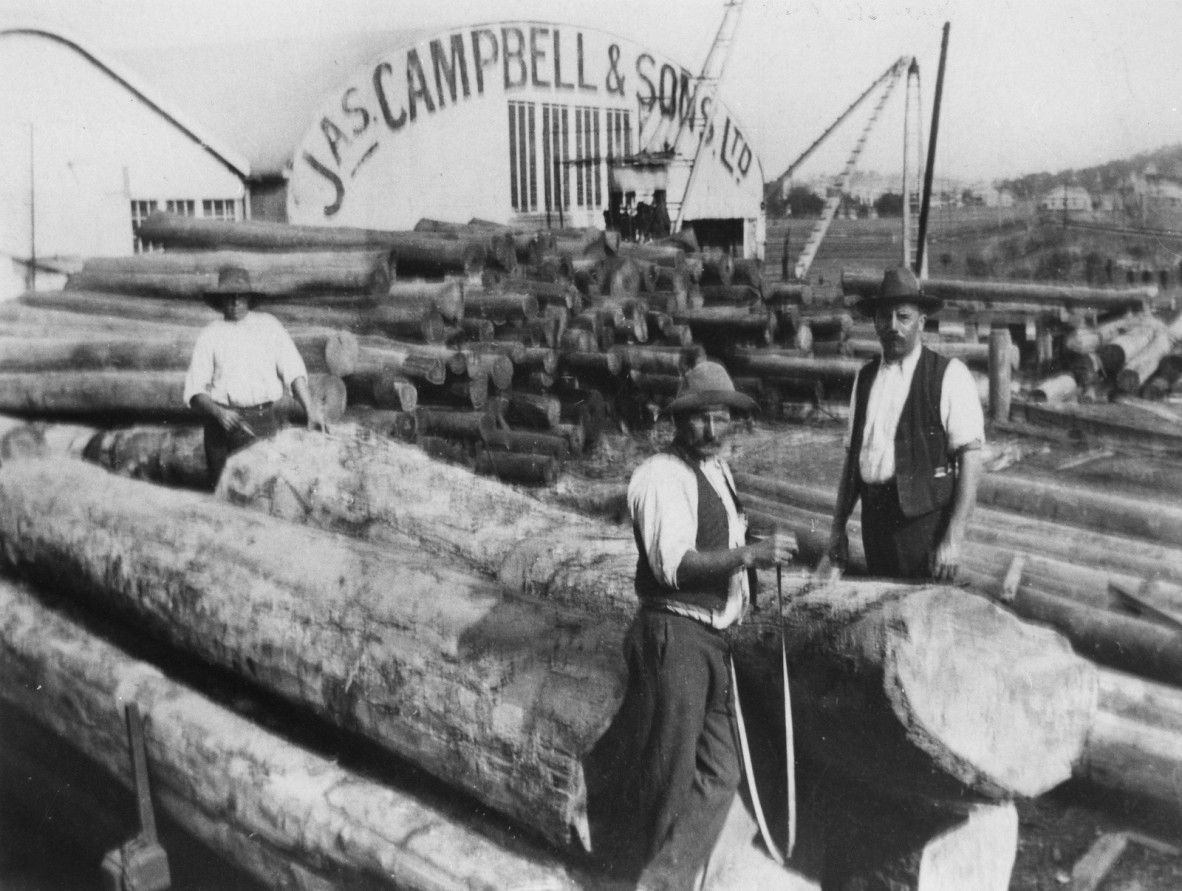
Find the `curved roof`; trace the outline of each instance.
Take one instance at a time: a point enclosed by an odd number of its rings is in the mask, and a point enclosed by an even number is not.
[[[125,87],[132,93],[243,178],[249,177],[251,170],[250,163],[242,154],[230,147],[227,142],[187,115],[177,111],[154,90],[144,85],[140,78],[123,66],[106,59],[84,45],[76,38],[59,29],[40,26],[0,25],[0,38],[15,36],[36,36],[60,43],[81,55]]]

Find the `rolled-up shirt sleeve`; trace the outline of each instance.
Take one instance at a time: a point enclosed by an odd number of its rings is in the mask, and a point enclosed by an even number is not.
[[[697,524],[697,483],[692,471],[673,456],[659,455],[648,460],[637,469],[630,482],[628,492],[629,507],[634,526],[640,535],[651,570],[661,583],[673,589],[678,589],[677,571],[686,553],[696,548]]]
[[[212,340],[208,329],[202,331],[198,336],[185,378],[183,392],[184,405],[189,406],[193,397],[200,394],[209,392],[213,382],[214,365]]]
[[[949,452],[953,453],[966,449],[981,448],[985,441],[984,416],[976,383],[966,365],[958,359],[951,359],[947,367],[942,384],[940,409],[942,422],[947,435]]]

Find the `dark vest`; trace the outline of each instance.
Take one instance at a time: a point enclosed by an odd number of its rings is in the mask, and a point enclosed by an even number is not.
[[[642,602],[654,597],[681,602],[692,606],[710,609],[722,609],[726,604],[729,587],[728,579],[692,587],[684,586],[678,589],[669,588],[660,582],[651,570],[644,543],[635,523],[633,529],[638,551],[638,559],[635,580],[635,590]],[[717,492],[706,477],[697,462],[688,460],[672,449],[671,454],[683,461],[693,470],[697,484],[698,497],[696,550],[701,551],[729,547],[729,528],[726,508]],[[735,502],[737,510],[741,513],[742,507],[736,495]]]
[[[899,422],[895,438],[896,481],[902,513],[908,517],[915,517],[944,507],[952,501],[955,487],[954,465],[948,457],[948,439],[940,418],[940,401],[943,379],[949,360],[922,346],[921,352]],[[864,367],[858,380],[850,447],[855,469],[858,468],[870,390],[883,360],[878,357]],[[859,470],[858,480],[859,492],[862,485]]]

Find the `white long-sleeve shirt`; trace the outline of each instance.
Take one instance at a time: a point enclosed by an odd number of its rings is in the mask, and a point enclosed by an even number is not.
[[[895,477],[895,436],[903,408],[910,390],[922,347],[918,346],[897,363],[882,363],[869,392],[859,463],[861,478],[866,483],[886,483]],[[970,372],[962,361],[950,359],[942,381],[940,404],[940,418],[947,437],[950,452],[984,444],[984,418],[977,389]],[[846,444],[848,449],[852,436],[857,384],[855,380]]]
[[[218,320],[205,327],[198,336],[185,381],[183,399],[187,406],[197,394],[206,393],[218,404],[244,409],[283,398],[293,381],[307,376],[306,367],[290,336],[276,318],[270,314],[252,311],[239,321]]]
[[[671,454],[657,454],[644,461],[633,473],[628,490],[628,500],[631,517],[644,545],[650,568],[661,583],[672,589],[679,589],[677,571],[687,552],[696,549],[698,526],[698,484],[693,470],[682,460]],[[714,611],[668,600],[663,606],[670,611],[696,619],[716,628],[726,628],[740,618],[749,598],[747,572],[737,571],[730,578],[727,601],[723,608]],[[728,517],[728,544],[732,548],[744,545],[746,540],[746,518],[738,513],[733,493],[734,484],[728,466],[717,457],[700,464],[705,477],[721,498]]]

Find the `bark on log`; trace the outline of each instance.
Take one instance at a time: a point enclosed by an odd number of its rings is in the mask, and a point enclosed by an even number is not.
[[[458,466],[470,471],[474,471],[475,467],[474,444],[469,441],[450,437],[431,435],[418,435],[416,439],[416,443],[423,453],[436,461],[445,462]]]
[[[467,315],[491,320],[524,319],[535,318],[539,313],[538,299],[532,294],[503,291],[493,291],[469,289],[465,297],[465,311]]]
[[[418,401],[418,389],[415,382],[400,374],[391,367],[387,366],[373,370],[360,371],[343,379],[345,384],[348,405],[360,405],[389,410],[412,412],[416,409]]]
[[[1182,692],[1175,687],[1163,685],[1111,670],[1101,669],[1099,673],[1099,708],[1076,773],[1077,777],[1106,789],[1113,789],[1182,814]]]
[[[464,316],[464,288],[462,283],[457,281],[432,282],[428,281],[396,281],[389,285],[379,302],[397,305],[426,305],[434,308],[443,319],[453,323]]]
[[[747,284],[727,284],[701,284],[700,290],[705,306],[752,306],[762,303],[762,298],[759,290]]]
[[[1073,308],[1118,309],[1143,307],[1157,295],[1157,286],[1120,289],[1104,289],[1025,282],[1007,282],[972,280],[928,279],[923,282],[924,292],[954,302],[986,302],[1003,303],[1054,304]],[[881,284],[881,275],[842,273],[842,288],[844,293],[865,296],[876,294]]]
[[[511,392],[499,397],[490,409],[511,426],[544,431],[553,429],[561,420],[561,401],[554,395],[530,394]]]
[[[183,403],[184,371],[99,371],[82,372],[24,373],[0,373],[0,411],[18,414],[31,414],[55,417],[108,417],[153,420],[171,419],[192,421],[196,416],[195,411]],[[323,416],[329,421],[338,420],[345,407],[344,383],[332,375],[310,374],[308,378],[312,398],[320,405]],[[304,420],[301,410],[290,415],[292,420]],[[291,397],[286,397],[284,411],[295,411],[286,402]]]
[[[496,477],[506,482],[534,485],[549,486],[554,484],[560,472],[560,462],[554,455],[542,454],[520,453],[495,449],[478,449],[475,468],[477,473]]]
[[[136,297],[85,291],[41,291],[25,293],[19,299],[22,304],[29,307],[54,310],[89,316],[107,316],[173,324],[204,326],[220,317],[219,313],[199,301],[185,302],[160,298]]]
[[[270,301],[259,305],[260,310],[270,313],[287,326],[314,326],[348,331],[357,334],[381,334],[392,338],[414,340],[430,343],[442,343],[446,334],[442,315],[431,305],[376,305],[359,309],[348,309]]]
[[[466,410],[420,407],[415,412],[416,426],[419,434],[475,440],[481,439],[485,433],[496,428],[497,420],[489,411],[470,411]]]
[[[726,252],[720,248],[708,247],[698,254],[702,265],[702,272],[700,280],[703,285],[713,284],[730,285],[733,279],[734,267],[733,258]]]
[[[769,344],[773,341],[777,323],[775,315],[765,310],[753,311],[728,307],[703,307],[671,313],[676,323],[688,325],[695,336],[700,338],[725,337],[749,340],[759,344]]]
[[[342,417],[342,422],[356,425],[360,428],[409,443],[414,442],[417,432],[416,416],[414,413],[357,406],[350,406]],[[337,425],[333,431],[339,430],[341,425]]]
[[[208,488],[208,471],[204,447],[204,434],[201,426],[171,426],[151,427],[144,426],[121,429],[97,431],[86,445],[82,457],[118,475],[174,486],[202,490]]]
[[[317,252],[267,253],[236,251],[222,251],[147,253],[126,257],[91,258],[86,261],[81,272],[69,278],[66,288],[72,290],[121,291],[120,277],[150,276],[187,278],[192,276],[215,279],[223,266],[237,266],[249,270],[252,285],[261,293],[273,295],[330,292],[383,293],[390,284],[392,277],[388,253],[379,249]],[[183,289],[173,295],[183,296]]]
[[[682,374],[705,355],[700,346],[688,348],[675,347],[623,345],[614,348],[615,352],[620,355],[625,369],[674,375]]]
[[[419,387],[419,397],[424,404],[434,404],[459,406],[478,410],[484,408],[488,400],[489,378],[487,374],[479,369],[470,369],[466,378],[447,381],[440,385],[424,384]]]
[[[771,378],[814,378],[819,380],[851,385],[858,372],[865,364],[862,360],[835,358],[815,358],[790,354],[782,351],[770,350],[738,349],[733,358],[735,369]]]
[[[481,342],[493,340],[496,335],[494,325],[490,320],[474,318],[463,318],[458,320],[459,330],[466,339]]]
[[[1182,542],[1182,507],[1165,500],[1149,503],[1143,498],[1134,498],[1071,486],[1054,480],[1045,480],[1028,475],[988,474],[983,478],[978,491],[978,503],[992,506],[1028,516],[1041,517],[1076,526],[1180,546]]]
[[[1160,363],[1171,351],[1173,344],[1168,334],[1160,330],[1154,339],[1141,350],[1128,356],[1123,366],[1115,377],[1116,388],[1120,393],[1135,394],[1141,386],[1157,369]]]
[[[364,248],[387,248],[394,232],[346,227],[318,227],[259,221],[225,221],[197,218],[159,211],[152,214],[138,226],[137,232],[143,240],[168,248],[215,250],[230,249],[276,251],[299,251],[340,250]]]
[[[61,424],[48,424],[38,421],[27,423],[21,419],[4,419],[0,426],[0,464],[16,461],[52,457],[82,459],[90,441],[98,431],[95,427]]]
[[[498,391],[503,391],[511,388],[514,372],[514,364],[507,356],[485,351],[463,350],[468,364],[470,375],[473,371],[486,375],[491,386]]]
[[[589,844],[582,759],[608,724],[622,693],[623,667],[617,651],[623,624],[505,599],[494,584],[443,566],[412,541],[380,547],[296,526],[189,493],[118,478],[83,463],[24,462],[0,469],[0,536],[6,561],[31,576],[135,618],[143,631],[230,670],[388,748],[533,829],[557,845]]]
[[[1182,456],[1182,436],[1176,423],[1150,417],[1132,410],[1121,412],[1123,407],[1109,402],[1106,393],[1101,392],[1096,400],[1102,404],[1050,406],[1035,404],[1025,400],[1014,400],[1009,428],[1033,433],[1037,435],[1068,438],[1075,445],[1101,445],[1131,450],[1135,453],[1166,456]]]
[[[1130,357],[1149,348],[1163,331],[1163,326],[1152,319],[1154,324],[1148,323],[1136,326],[1123,332],[1097,348],[1095,352],[1104,373],[1110,377],[1115,378],[1120,370],[1123,369]]]
[[[544,456],[553,458],[560,462],[568,460],[571,454],[570,444],[566,437],[557,432],[553,433],[506,429],[498,429],[488,426],[480,435],[480,441],[485,447],[485,451],[509,452],[519,454],[527,454],[537,457]],[[478,459],[478,472],[487,472],[482,470]],[[496,474],[506,479],[502,473]]]
[[[352,374],[373,374],[386,370],[403,377],[441,385],[445,380],[449,369],[442,355],[430,355],[413,351],[412,346],[375,338],[361,338],[358,347],[358,356]],[[461,373],[467,373],[467,362],[459,353],[462,364]]]
[[[390,771],[381,771],[386,783],[341,766],[335,760],[292,743],[224,707],[97,636],[64,613],[45,606],[27,586],[0,579],[0,659],[6,679],[0,695],[93,760],[130,789],[132,778],[126,750],[125,704],[134,701],[143,716],[154,800],[181,826],[265,884],[314,891],[343,886],[371,889],[394,887],[432,891],[445,887],[510,887],[523,881],[555,888],[581,888],[565,866],[533,844],[500,845],[478,829],[466,828],[452,811],[390,784]]]
[[[101,332],[110,336],[118,336],[122,334],[146,334],[151,337],[186,336],[194,324],[190,322],[177,324],[124,318],[116,315],[89,314],[42,308],[26,305],[20,300],[0,302],[0,317],[5,333],[12,336],[46,337],[91,335]],[[211,312],[203,321],[213,321],[217,316]]]
[[[816,685],[812,694],[793,686],[793,699],[817,711],[807,719],[842,742],[831,749],[826,763],[841,762],[841,771],[870,772],[884,760],[897,767],[899,788],[954,795],[1039,794],[1067,777],[1094,708],[1094,670],[1051,631],[1023,624],[984,599],[950,589],[869,584],[841,586],[792,601],[794,635],[790,643],[801,682]],[[313,504],[299,519],[361,530],[379,542],[395,528],[413,529],[425,546],[493,567],[506,587],[607,612],[633,611],[635,547],[626,530],[583,519],[427,459],[393,443],[377,443],[363,463],[343,444],[293,431],[285,436],[286,457],[245,451],[232,457],[220,495],[265,510],[285,510],[272,482],[280,469]],[[765,620],[746,623],[739,643],[748,665],[779,678],[779,640]],[[772,715],[779,692],[770,676],[761,708]],[[340,497],[356,488],[355,475],[365,474],[367,500]],[[448,492],[448,498],[422,498],[421,491]],[[875,731],[864,734],[870,702]],[[1040,698],[1033,708],[1025,692]],[[330,484],[325,474],[344,474]]]

